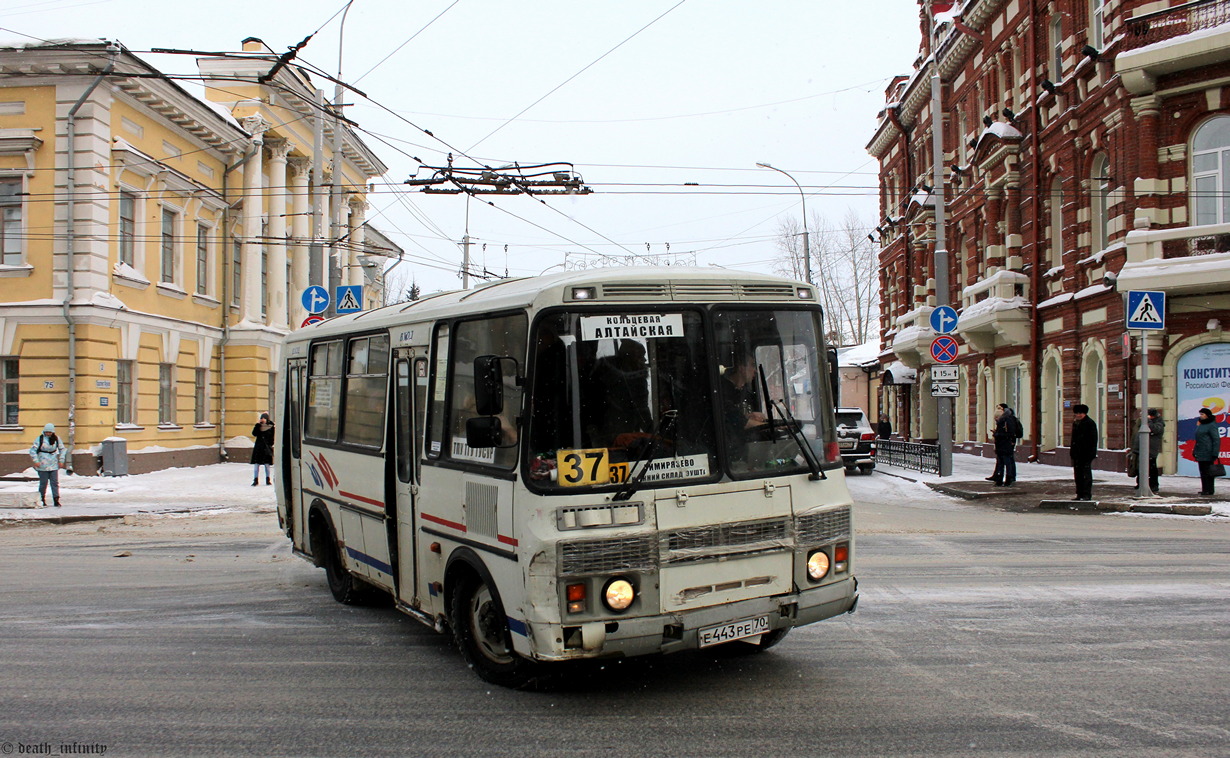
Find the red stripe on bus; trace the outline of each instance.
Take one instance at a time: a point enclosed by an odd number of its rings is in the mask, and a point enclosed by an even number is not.
[[[421,514],[421,518],[425,520],[455,529],[464,533],[467,530],[465,525],[427,514]]]
[[[381,501],[371,499],[352,493],[339,490],[339,494],[345,497],[355,500],[380,508],[384,508],[384,503]]]
[[[502,535],[498,535],[497,538],[499,542],[515,547],[518,545],[518,541],[516,539]]]

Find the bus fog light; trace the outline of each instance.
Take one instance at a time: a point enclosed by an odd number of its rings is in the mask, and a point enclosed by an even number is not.
[[[570,584],[566,586],[567,607],[569,613],[580,613],[585,610],[586,602],[586,585],[582,583],[578,584]]]
[[[834,570],[838,573],[846,571],[848,567],[849,553],[849,547],[848,543],[840,543],[834,547]]]
[[[830,566],[830,560],[828,554],[823,550],[817,550],[810,555],[807,562],[807,570],[809,578],[814,581],[818,581],[824,578],[828,573]]]
[[[607,584],[604,590],[604,603],[611,611],[624,611],[632,604],[635,598],[635,589],[629,581],[621,577],[613,579]]]

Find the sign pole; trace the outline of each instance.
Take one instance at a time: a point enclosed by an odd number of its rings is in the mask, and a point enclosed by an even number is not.
[[[1140,338],[1141,342],[1141,393],[1140,424],[1138,436],[1137,457],[1137,467],[1138,483],[1136,497],[1154,497],[1153,493],[1148,482],[1150,431],[1148,427],[1149,392],[1149,369],[1148,332],[1142,330]]]
[[[936,244],[934,254],[934,270],[936,282],[936,301],[939,306],[949,306],[949,287],[948,254],[946,247],[946,229],[942,127],[943,121],[941,84],[937,59],[932,59],[933,73],[931,80],[933,187]],[[939,477],[952,476],[952,447],[953,427],[952,414],[953,402],[951,397],[939,397],[938,401],[937,438],[939,449]]]

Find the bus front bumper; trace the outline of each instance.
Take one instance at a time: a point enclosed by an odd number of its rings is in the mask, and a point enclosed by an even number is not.
[[[702,647],[700,634],[701,630],[735,621],[768,617],[768,631],[805,625],[853,611],[858,600],[857,580],[852,577],[798,593],[753,599],[690,611],[631,618],[620,618],[582,624],[578,626],[564,625],[563,644],[557,642],[558,637],[545,627],[535,639],[550,643],[538,645],[534,658],[541,660],[569,660],[600,657],[628,657],[658,653],[669,653]]]

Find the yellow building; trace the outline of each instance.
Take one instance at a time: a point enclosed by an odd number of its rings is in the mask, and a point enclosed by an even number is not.
[[[365,245],[364,209],[368,183],[387,169],[344,122],[335,136],[335,119],[309,78],[293,66],[282,66],[265,81],[277,57],[261,41],[248,39],[242,55],[198,59],[206,89],[204,100],[113,42],[75,41],[0,48],[0,380],[4,384],[0,432],[0,474],[24,470],[31,463],[26,452],[46,422],[54,423],[71,451],[72,468],[83,475],[98,472],[103,441],[122,439],[129,473],[247,458],[252,427],[260,413],[272,407],[280,338],[306,318],[300,295],[312,283],[327,286],[372,284],[373,256],[396,254],[382,236],[379,251]],[[328,197],[335,175],[340,189]]]

